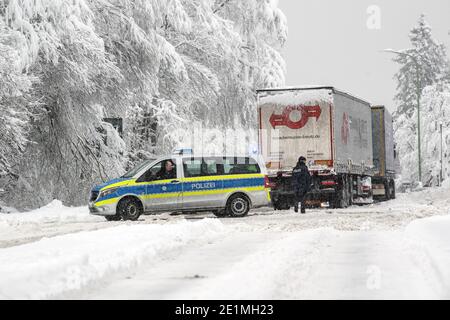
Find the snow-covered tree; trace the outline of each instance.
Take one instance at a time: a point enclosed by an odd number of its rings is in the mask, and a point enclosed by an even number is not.
[[[166,114],[167,119],[157,119],[158,130],[156,130],[158,150],[170,151],[176,145],[186,146],[186,132],[193,133],[193,123],[200,122],[204,130],[211,131],[219,126],[224,133],[228,127],[255,129],[255,88],[282,85],[284,81],[284,62],[278,50],[282,47],[286,37],[286,22],[283,15],[276,6],[276,2],[257,1],[251,2],[249,7],[245,2],[224,2],[205,0],[194,1],[180,1],[182,7],[177,6],[178,16],[183,16],[184,26],[180,28],[168,18],[161,24],[156,25],[153,29],[174,48],[173,52],[182,62],[180,70],[185,71],[183,78],[166,71],[164,66],[159,70],[159,84],[150,102],[142,106],[142,98],[138,109],[150,111],[158,115]],[[133,142],[142,140],[131,131],[128,135]],[[221,144],[226,140],[223,136],[221,140],[207,140],[212,144]],[[171,105],[170,109],[164,108],[154,109],[162,104]],[[217,137],[216,134],[205,133],[205,137]]]
[[[34,105],[29,94],[34,78],[23,72],[19,60],[21,51],[26,40],[20,33],[12,30],[5,25],[4,21],[0,20],[0,138],[0,179],[4,179],[17,177],[18,173],[15,170],[15,166],[20,160],[28,140],[29,119]]]
[[[425,109],[423,103],[423,99],[424,89],[447,80],[449,65],[445,46],[434,39],[431,33],[431,28],[426,21],[423,14],[419,20],[417,25],[410,32],[410,39],[412,46],[410,49],[402,50],[402,54],[397,54],[393,60],[401,65],[400,71],[396,74],[397,84],[397,93],[395,97],[397,104],[397,110],[394,115],[395,124],[394,128],[397,142],[397,147],[402,168],[402,178],[407,180],[418,181],[418,156],[417,152],[418,134],[418,112],[417,108],[419,101],[421,106],[421,119],[422,130],[421,134],[422,146],[427,145],[428,129],[424,124],[428,125],[424,120],[430,111]],[[422,150],[422,158],[426,156],[425,150]]]
[[[434,85],[426,87],[423,92],[422,102],[423,114],[423,138],[424,142],[423,155],[423,180],[425,185],[436,186],[440,184],[441,164],[441,150],[442,152],[442,177],[444,180],[450,178],[450,111],[450,83],[439,83]],[[442,138],[441,135],[441,125],[442,127]]]
[[[411,42],[412,48],[404,50],[393,59],[402,66],[396,76],[397,82],[397,93],[395,97],[398,104],[398,113],[405,113],[410,114],[417,105],[418,96],[426,86],[429,86],[446,77],[449,68],[446,50],[444,44],[438,42],[432,37],[431,28],[426,21],[424,15],[421,15],[417,25],[411,31],[409,37]]]
[[[107,103],[107,89],[116,88],[121,76],[118,69],[105,53],[103,40],[96,34],[93,23],[93,13],[84,0],[63,1],[38,0],[34,1],[18,0],[9,0],[4,8],[3,23],[26,40],[18,62],[23,70],[38,78],[39,82],[34,86],[32,94],[41,104],[43,112],[33,115],[33,124],[30,134],[33,143],[28,144],[25,156],[19,165],[21,173],[16,184],[9,184],[10,188],[14,187],[15,192],[11,192],[12,197],[22,197],[30,193],[30,205],[40,204],[56,197],[72,203],[85,199],[89,184],[101,177],[105,178],[121,169],[120,152],[110,152],[110,147],[104,143],[104,135],[99,130],[103,125],[98,115],[98,110],[94,107],[95,103]]]
[[[8,40],[0,41],[8,54],[0,60],[0,72],[22,80],[14,82],[5,77],[0,82],[4,87],[19,83],[14,99],[19,102],[17,108],[10,109],[12,96],[1,91],[0,121],[16,122],[15,131],[7,129],[15,144],[5,143],[2,147],[14,145],[14,161],[4,158],[2,170],[16,168],[15,183],[7,183],[10,188],[9,199],[21,204],[23,196],[29,198],[28,206],[36,206],[58,198],[69,204],[84,203],[91,184],[119,175],[126,168],[148,157],[169,152],[175,147],[186,142],[186,137],[191,136],[194,123],[201,123],[204,129],[219,128],[222,133],[228,129],[255,128],[255,88],[282,85],[284,81],[284,62],[279,52],[286,38],[286,21],[274,0],[229,1],[203,0],[0,0],[0,27],[6,30],[2,39],[11,39],[14,35],[16,47]],[[103,118],[122,118],[124,122],[123,140]],[[205,134],[206,144],[226,144],[219,133]],[[12,70],[11,59],[17,62]]]
[[[243,122],[254,122],[255,89],[270,87],[281,87],[285,82],[286,66],[280,52],[287,38],[287,22],[285,16],[279,8],[277,0],[252,0],[244,1],[216,0],[214,11],[219,15],[233,22],[234,29],[238,32],[242,40],[240,45],[239,81],[235,79],[227,79],[226,86],[225,99],[221,99],[222,108],[227,111],[235,104],[248,108],[246,112],[239,113],[244,117]],[[245,98],[240,101],[229,100],[233,96],[232,92],[241,91],[245,91]],[[229,122],[229,116],[223,120]]]

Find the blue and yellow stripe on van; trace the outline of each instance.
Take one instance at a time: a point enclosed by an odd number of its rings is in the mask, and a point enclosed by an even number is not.
[[[121,181],[110,184],[101,188],[99,192],[109,189],[118,188],[115,192],[107,196],[97,199],[94,206],[99,207],[117,203],[123,196],[130,195],[134,195],[138,197],[142,200],[166,198],[175,198],[180,197],[181,193],[185,197],[191,197],[218,194],[227,194],[240,191],[248,193],[260,191],[266,191],[268,201],[270,201],[270,195],[269,190],[264,187],[264,174],[244,174],[242,175],[229,175],[186,178],[179,179],[181,183],[171,184],[174,179],[140,183],[137,183],[135,179]]]

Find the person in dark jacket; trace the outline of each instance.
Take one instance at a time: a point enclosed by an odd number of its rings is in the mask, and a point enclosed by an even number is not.
[[[299,201],[301,204],[301,213],[305,213],[305,199],[306,195],[310,189],[311,181],[311,176],[308,168],[305,163],[306,163],[306,157],[300,157],[296,166],[293,170],[292,176],[293,180],[293,185],[295,192],[295,199],[294,212],[298,212]]]
[[[177,177],[175,165],[173,161],[171,160],[167,160],[162,164],[161,168],[157,174],[156,173],[157,180],[161,180],[176,179]]]

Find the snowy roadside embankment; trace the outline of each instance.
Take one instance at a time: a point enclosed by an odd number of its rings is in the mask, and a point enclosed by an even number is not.
[[[427,276],[430,283],[441,297],[448,299],[450,296],[450,215],[438,216],[414,221],[408,225],[405,231],[406,247],[415,262]]]
[[[87,207],[65,207],[60,200],[55,200],[47,205],[38,209],[27,212],[7,213],[0,214],[0,230],[3,228],[16,228],[23,225],[53,223],[89,222],[94,221],[103,221],[105,220],[101,217],[90,215],[89,211]]]
[[[383,210],[384,211],[400,212],[413,214],[414,217],[419,218],[425,218],[430,216],[450,214],[450,185],[449,187],[435,188],[425,188],[421,191],[397,194],[396,199],[390,201],[378,203],[372,206]]]
[[[225,228],[219,220],[206,219],[195,223],[184,221],[175,224],[157,225],[127,225],[90,232],[84,232],[59,236],[20,246],[0,249],[0,299],[43,299],[50,298],[69,291],[81,289],[107,277],[114,276],[117,272],[126,271],[142,264],[156,262],[184,247],[197,241],[208,241],[226,233]]]

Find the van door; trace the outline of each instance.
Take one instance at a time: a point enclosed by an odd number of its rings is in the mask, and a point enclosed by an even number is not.
[[[224,195],[223,186],[223,180],[220,176],[224,173],[219,170],[224,167],[218,164],[221,158],[210,157],[208,158],[194,157],[196,158],[185,158],[182,160],[184,177],[182,180],[182,188],[183,192],[182,201],[182,209],[189,209],[218,208],[223,205],[223,199]]]
[[[179,169],[181,166],[181,159],[165,159],[152,166],[139,180],[144,181],[146,188],[145,195],[143,196],[145,209],[147,211],[172,211],[181,209],[182,201],[182,193],[181,174]],[[171,161],[175,165],[173,169],[174,171],[167,172],[165,168],[167,161]]]

